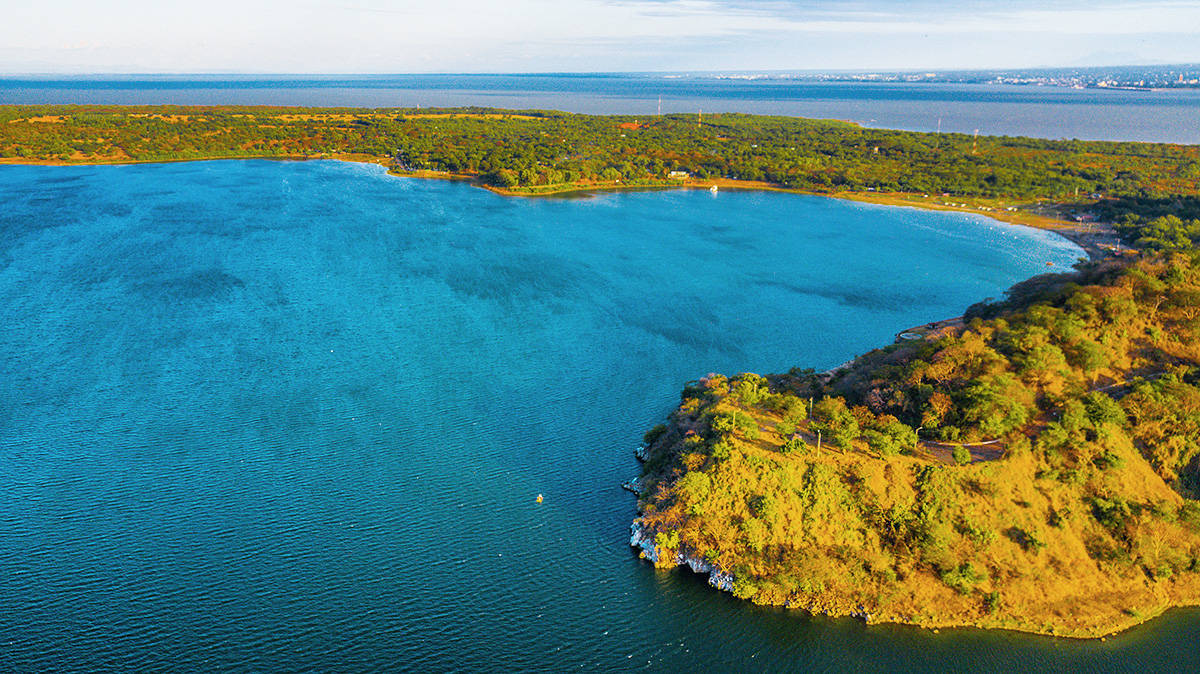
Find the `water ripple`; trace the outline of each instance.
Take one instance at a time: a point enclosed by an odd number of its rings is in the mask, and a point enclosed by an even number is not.
[[[57,172],[48,167],[0,167],[0,195],[27,219],[64,217],[56,227],[23,227],[0,283],[0,532],[0,670],[468,671],[938,667],[946,660],[978,667],[1086,662],[1098,670],[1132,656],[1149,669],[1180,664],[1165,643],[1192,643],[1197,627],[1179,619],[1160,637],[1131,639],[1117,652],[973,633],[932,641],[918,632],[808,619],[738,603],[690,574],[654,572],[626,546],[633,503],[617,486],[638,469],[629,448],[675,404],[680,384],[708,371],[779,370],[798,364],[831,365],[890,337],[897,327],[943,317],[1042,268],[1047,256],[1067,263],[1077,252],[1040,233],[1011,229],[1000,240],[987,223],[950,214],[912,214],[881,224],[881,211],[786,195],[613,194],[592,202],[508,200],[461,185],[396,180],[375,169],[332,163],[219,162],[202,164],[70,169],[70,189],[27,190]],[[828,253],[812,257],[813,231],[832,222],[820,244]],[[929,294],[929,277],[956,280]],[[861,242],[889,236],[887,250]]]

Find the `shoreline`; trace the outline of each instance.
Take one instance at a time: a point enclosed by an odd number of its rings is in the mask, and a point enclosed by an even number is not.
[[[482,183],[476,175],[427,170],[405,171],[393,168],[390,157],[360,154],[316,154],[312,155],[280,155],[224,156],[145,160],[125,158],[80,159],[73,160],[0,157],[0,165],[55,166],[92,166],[219,161],[255,160],[302,161],[327,160],[380,165],[391,175],[398,177],[466,182],[501,196],[530,198],[586,195],[590,193],[681,189],[706,190],[714,186],[728,190],[775,192],[824,197],[888,206],[905,207],[936,211],[948,211],[980,215],[1006,224],[1023,226],[1054,232],[1081,247],[1092,261],[1113,255],[1112,248],[1118,245],[1114,230],[1101,223],[1083,224],[1022,209],[1005,211],[1006,206],[984,203],[1003,204],[1008,202],[995,199],[948,203],[940,200],[951,198],[974,199],[966,197],[939,197],[909,193],[841,191],[837,192],[819,192],[787,187],[774,183],[723,178],[708,180],[694,179],[649,181],[642,183],[626,183],[570,184],[547,186],[543,189],[510,189]]]
[[[275,156],[214,157],[162,160],[62,161],[49,160],[15,161],[0,159],[0,165],[33,165],[78,166],[165,163],[197,161],[262,160],[294,161],[327,160],[381,165],[391,176],[469,182],[502,196],[515,197],[541,197],[590,192],[672,189],[708,189],[713,183],[724,189],[769,191],[852,200],[881,205],[964,212],[983,216],[1002,222],[1052,231],[1077,244],[1093,257],[1108,255],[1098,243],[1089,248],[1083,241],[1094,240],[1095,234],[1073,223],[1023,211],[1001,213],[981,211],[977,208],[944,205],[922,201],[916,195],[883,193],[821,193],[804,191],[761,182],[725,180],[715,181],[686,181],[681,184],[665,185],[616,185],[579,187],[531,194],[482,185],[475,176],[428,171],[416,172],[396,172],[389,169],[389,159],[364,155]],[[1127,623],[1110,627],[1107,631],[1092,633],[1050,632],[1005,625],[993,625],[971,622],[920,622],[897,616],[873,615],[856,612],[856,607],[837,604],[818,596],[811,602],[784,606],[790,608],[801,608],[811,614],[856,617],[870,624],[886,623],[911,625],[927,629],[962,627],[997,629],[1080,639],[1098,639],[1152,620],[1176,605],[1164,603],[1154,615],[1143,615]],[[674,562],[691,568],[692,572],[709,574],[709,584],[729,593],[733,578],[718,569],[711,568],[701,559],[690,557]],[[646,553],[646,543],[654,544],[643,539],[641,544],[632,544]]]
[[[991,631],[1004,631],[1080,641],[1102,641],[1158,619],[1173,609],[1187,609],[1200,607],[1200,603],[1191,602],[1177,603],[1163,602],[1155,606],[1153,612],[1128,616],[1128,621],[1091,630],[1071,630],[1063,631],[1039,629],[1014,623],[989,624],[985,621],[941,620],[919,620],[891,614],[874,614],[852,601],[841,601],[836,597],[826,597],[818,595],[802,602],[777,604],[762,604],[749,600],[756,605],[778,606],[791,610],[798,609],[812,616],[823,616],[833,618],[854,618],[868,625],[900,625],[936,632],[941,629],[973,629]],[[721,592],[733,594],[734,577],[723,569],[694,554],[676,550],[669,558],[660,554],[652,537],[645,527],[639,513],[630,526],[630,546],[641,560],[647,561],[657,569],[670,571],[681,569],[706,578],[707,584]]]

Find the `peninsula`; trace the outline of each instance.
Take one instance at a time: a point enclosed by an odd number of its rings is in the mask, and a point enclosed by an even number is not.
[[[643,474],[632,486],[640,497],[631,543],[660,567],[684,564],[709,575],[711,584],[757,603],[800,607],[813,612],[935,627],[982,626],[1077,637],[1102,637],[1150,618],[1173,606],[1200,604],[1200,324],[1200,266],[1194,243],[1200,223],[1169,218],[1170,240],[1158,238],[1165,226],[1123,228],[1146,252],[1084,263],[1073,273],[1039,276],[1014,287],[1005,302],[971,306],[963,323],[911,334],[825,375],[799,369],[766,377],[745,373],[730,378],[713,373],[688,385],[668,423],[646,433]]]

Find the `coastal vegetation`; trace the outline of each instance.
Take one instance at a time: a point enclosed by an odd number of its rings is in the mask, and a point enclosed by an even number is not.
[[[1108,223],[1133,251],[1084,263],[1071,273],[1040,276],[1014,286],[1003,301],[971,306],[960,323],[938,324],[823,375],[799,368],[776,375],[710,375],[688,385],[667,423],[647,432],[634,543],[661,565],[685,563],[711,574],[712,583],[754,602],[931,626],[976,625],[1076,636],[1101,636],[1147,619],[1174,605],[1200,603],[1200,186],[1200,148],[1194,146],[982,137],[867,129],[843,122],[740,115],[589,116],[544,111],[199,107],[0,106],[0,162],[105,163],[233,158],[350,158],[380,163],[401,174],[467,178],[504,193],[534,195],[573,190],[722,183],[845,195],[893,195],[907,203],[968,205],[999,212],[1074,214],[1081,220]]]
[[[661,565],[689,562],[741,597],[757,602],[931,626],[976,625],[1075,636],[1103,636],[1156,615],[1172,605],[1200,603],[1200,362],[1200,257],[1187,237],[1166,236],[1180,245],[1138,257],[1087,262],[1073,273],[1041,276],[1014,287],[1004,302],[971,306],[964,323],[870,352],[826,377],[802,370],[767,377],[710,375],[688,386],[668,425],[648,438],[635,539]]]
[[[1200,195],[1200,148],[1194,146],[938,134],[863,128],[847,122],[736,114],[635,116],[595,116],[546,111],[515,111],[480,108],[442,109],[330,109],[206,106],[0,106],[0,160],[81,163],[260,157],[354,156],[378,161],[400,172],[424,171],[466,176],[492,187],[527,194],[606,187],[679,185],[691,181],[738,180],[816,192],[884,192],[1000,200],[1008,204],[1041,200],[1093,204],[1105,198],[1153,199]]]

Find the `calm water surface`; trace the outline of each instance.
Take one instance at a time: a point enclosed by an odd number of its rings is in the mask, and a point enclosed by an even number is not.
[[[953,314],[1017,280],[1072,262],[1081,251],[1060,238],[964,215],[921,212],[783,194],[682,192],[611,194],[583,200],[512,200],[463,185],[392,178],[370,165],[253,161],[98,167],[0,167],[0,640],[0,670],[585,670],[731,671],[889,668],[939,671],[1007,668],[1170,671],[1199,666],[1200,614],[1181,611],[1102,644],[969,630],[931,632],[758,608],[712,590],[691,573],[654,571],[626,545],[635,502],[617,486],[639,469],[631,453],[642,433],[670,410],[684,382],[711,371],[778,371],[796,365],[826,368],[889,339],[899,328]]]
[[[658,112],[660,100],[663,112],[735,112],[843,119],[878,128],[1042,137],[1187,143],[1200,143],[1200,90],[1134,91],[981,84],[832,82],[785,80],[746,80],[636,73],[593,74],[302,76],[176,76],[0,77],[0,104],[225,104],[386,107],[437,106],[480,106],[549,109],[583,113],[649,115]]]

